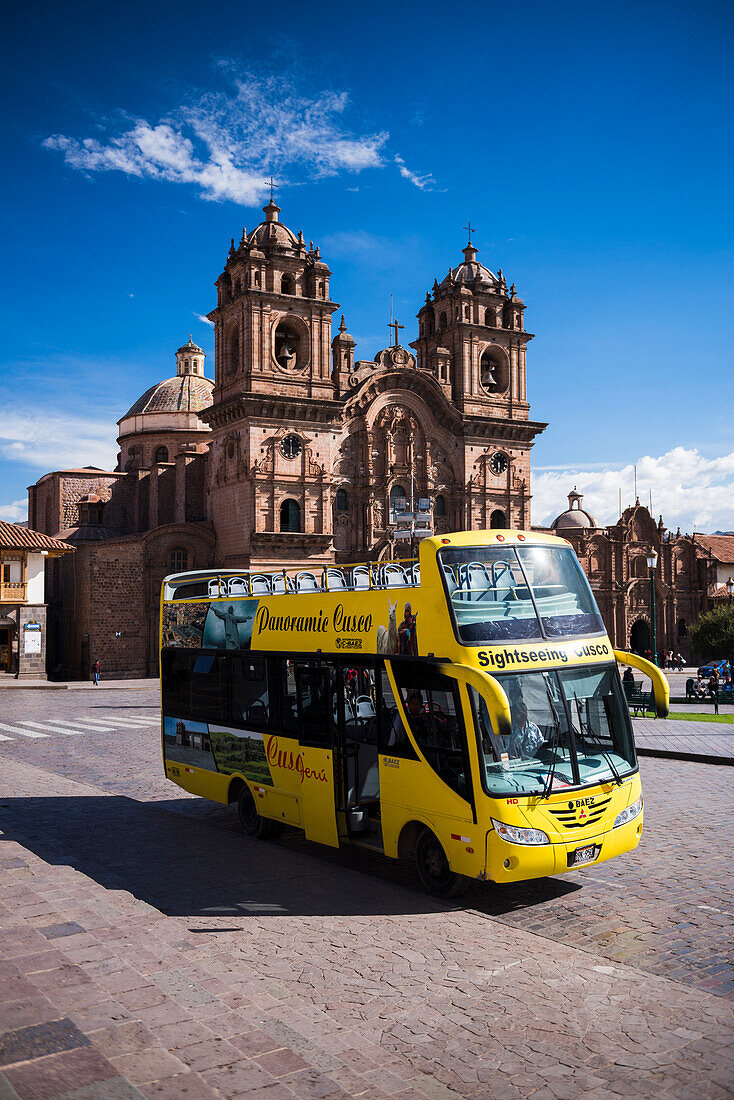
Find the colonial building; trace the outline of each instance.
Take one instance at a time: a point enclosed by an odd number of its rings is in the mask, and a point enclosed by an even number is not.
[[[688,629],[722,592],[724,573],[734,559],[734,536],[680,535],[667,532],[661,516],[657,522],[639,501],[625,510],[615,524],[603,528],[583,506],[583,496],[574,489],[569,495],[569,508],[554,520],[549,530],[564,537],[571,543],[589,579],[612,642],[616,647],[644,654],[652,649],[652,590],[647,555],[653,548],[658,556],[655,572],[655,603],[657,651],[682,653],[687,662],[694,659],[688,640]]]
[[[67,566],[51,570],[49,616],[53,626],[48,668],[62,677],[85,676],[97,656],[110,676],[145,676],[157,672],[159,588],[165,573],[217,564],[265,567],[361,560],[394,555],[394,522],[400,509],[421,498],[430,500],[434,530],[531,525],[530,448],[546,425],[530,419],[527,397],[525,307],[512,285],[480,263],[470,241],[460,262],[432,286],[418,314],[418,337],[404,347],[399,338],[403,326],[395,321],[393,342],[371,361],[355,360],[355,344],[342,317],[335,333],[331,324],[339,305],[331,296],[331,272],[318,248],[280,222],[278,206],[272,201],[264,208],[265,220],[231,246],[216,287],[214,383],[204,376],[204,353],[191,340],[176,352],[176,375],[151,387],[119,421],[119,456],[115,471],[87,468],[47,474],[28,490],[30,523],[75,545],[77,552]]]
[[[37,531],[0,520],[0,676],[13,675],[18,678],[46,679],[47,623],[45,588],[45,565],[52,558],[55,565],[60,557],[73,554],[73,546]]]

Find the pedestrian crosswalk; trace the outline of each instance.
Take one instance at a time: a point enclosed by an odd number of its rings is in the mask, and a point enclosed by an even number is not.
[[[72,736],[83,736],[87,734],[111,734],[126,732],[154,733],[160,726],[160,716],[129,716],[102,718],[98,717],[90,717],[85,714],[79,717],[57,718],[44,717],[43,721],[27,719],[14,719],[10,721],[0,721],[0,742],[9,742],[25,739],[37,740],[50,739],[55,735],[59,737]]]

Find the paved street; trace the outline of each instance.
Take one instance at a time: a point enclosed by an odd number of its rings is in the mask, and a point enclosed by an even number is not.
[[[474,887],[459,905],[435,902],[419,891],[410,869],[365,852],[322,850],[293,833],[272,844],[242,837],[230,810],[187,795],[164,780],[160,758],[157,692],[84,689],[66,692],[11,691],[0,696],[0,1049],[0,1099],[15,1098],[235,1097],[254,1093],[275,1100],[321,1096],[447,1100],[451,1097],[726,1096],[734,1085],[731,847],[731,768],[650,758],[642,760],[646,812],[644,840],[634,854],[580,873],[512,887]]]

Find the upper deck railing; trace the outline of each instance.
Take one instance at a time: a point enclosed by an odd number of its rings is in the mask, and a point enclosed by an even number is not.
[[[354,592],[401,587],[417,587],[420,583],[420,567],[416,559],[402,559],[385,562],[357,564],[343,567],[327,566],[315,570],[286,569],[270,572],[229,569],[200,571],[167,577],[165,581],[164,599],[174,600],[202,598],[251,597],[350,591]]]

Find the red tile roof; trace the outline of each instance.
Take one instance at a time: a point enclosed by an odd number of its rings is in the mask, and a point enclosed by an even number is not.
[[[0,548],[10,549],[41,550],[53,551],[57,553],[72,552],[76,549],[66,542],[51,537],[40,532],[5,521],[0,521]]]
[[[723,564],[734,564],[734,535],[710,535],[695,533],[694,540],[706,549],[711,551],[714,557]]]

